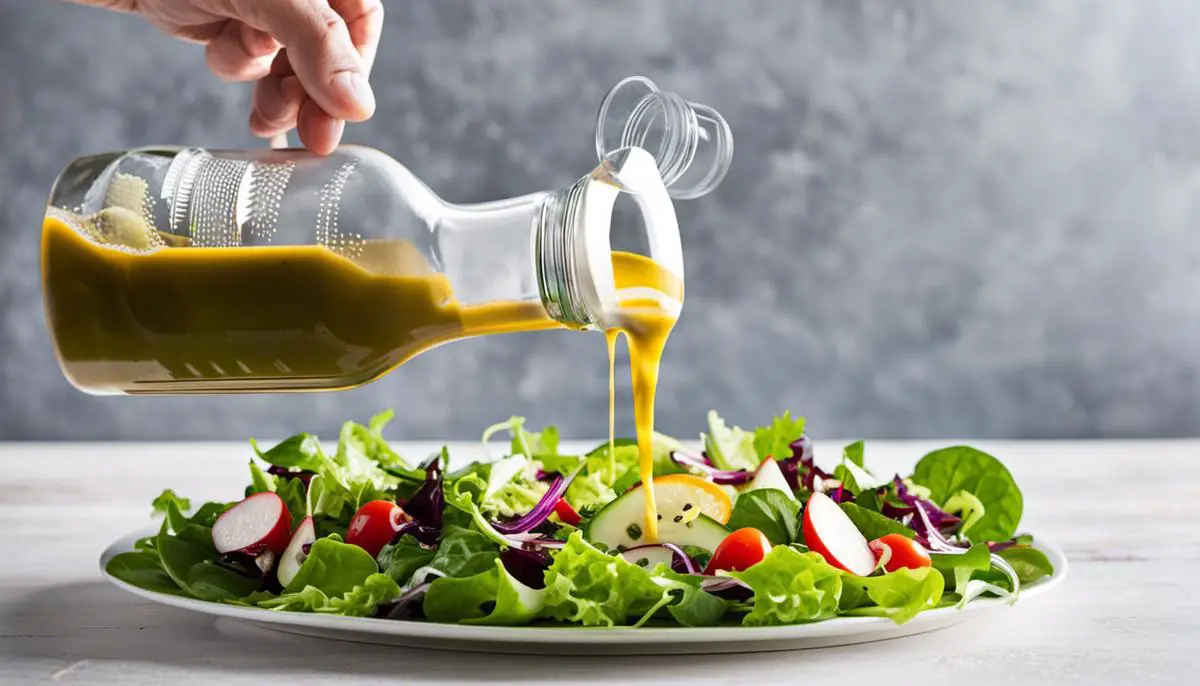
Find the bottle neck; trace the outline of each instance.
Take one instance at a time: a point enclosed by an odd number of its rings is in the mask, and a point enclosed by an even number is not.
[[[674,208],[653,156],[641,148],[624,148],[608,154],[596,168],[569,188],[550,194],[543,202],[537,228],[534,253],[538,263],[538,282],[543,304],[550,316],[563,324],[578,328],[603,328],[615,322],[619,309],[612,262],[611,234],[614,206],[619,196],[626,194],[636,202],[640,227],[644,232],[650,258],[683,281],[682,250]]]
[[[576,327],[593,327],[599,322],[601,315],[598,293],[585,251],[586,228],[581,221],[584,211],[583,204],[590,178],[585,177],[570,187],[548,194],[541,206],[535,230],[534,255],[537,265],[538,285],[543,305],[550,317],[566,325]]]
[[[434,227],[434,252],[441,271],[446,275],[460,304],[469,305],[496,302],[540,301],[548,317],[570,328],[602,328],[617,309],[610,240],[614,202],[624,192],[635,200],[651,258],[683,280],[682,255],[674,209],[656,166],[654,157],[640,148],[628,148],[610,154],[594,171],[565,189],[476,205],[447,205]]]

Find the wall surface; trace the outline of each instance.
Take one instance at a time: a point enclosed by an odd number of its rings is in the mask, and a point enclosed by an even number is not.
[[[990,436],[1023,437],[1200,435],[1200,57],[1200,4],[1193,2],[784,2],[479,2],[418,0],[388,3],[387,27],[373,78],[379,106],[373,121],[350,128],[347,139],[391,152],[449,200],[487,200],[565,185],[590,168],[594,110],[608,85],[633,72],[720,109],[735,130],[736,160],[724,184],[710,197],[678,205],[688,272],[688,301],[667,353],[658,405],[661,430],[693,436],[711,406],[737,423],[754,425],[785,407],[808,416],[815,436]],[[606,430],[606,364],[599,335],[547,333],[474,340],[439,349],[369,387],[337,394],[185,398],[93,398],[73,390],[58,371],[45,329],[39,286],[38,227],[46,195],[60,167],[77,155],[161,142],[232,148],[262,145],[246,131],[249,88],[221,84],[205,71],[202,50],[167,39],[136,18],[38,0],[2,0],[0,18],[0,439],[239,438],[308,430],[331,435],[341,421],[393,406],[399,415],[393,434],[407,438],[470,437],[494,420],[517,414],[556,424],[570,437],[599,436]],[[629,430],[628,379],[622,374],[619,416]]]

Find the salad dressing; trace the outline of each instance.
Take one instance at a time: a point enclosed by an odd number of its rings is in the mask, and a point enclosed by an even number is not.
[[[606,332],[611,370],[614,359],[616,332],[625,335],[629,351],[636,434],[639,456],[639,469],[642,485],[646,492],[643,533],[647,542],[658,541],[657,513],[653,481],[653,441],[655,397],[661,359],[668,335],[674,327],[684,295],[683,281],[648,258],[631,253],[614,252],[612,258],[620,312],[619,324]],[[614,402],[614,385],[610,374],[610,427]],[[610,428],[610,447],[613,432]]]

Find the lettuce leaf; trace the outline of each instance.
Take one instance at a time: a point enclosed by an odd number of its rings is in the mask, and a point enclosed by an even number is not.
[[[786,411],[780,416],[774,417],[770,425],[755,429],[753,441],[754,449],[759,461],[768,457],[772,457],[776,459],[785,459],[791,457],[792,451],[790,444],[804,435],[806,423],[805,417],[791,417],[790,411]]]
[[[944,587],[944,578],[935,568],[926,567],[918,569],[903,568],[881,576],[861,577],[850,574],[843,574],[843,583],[848,595],[864,599],[854,607],[846,607],[844,602],[842,614],[886,617],[901,625],[910,620],[922,611],[936,607],[941,599]],[[863,593],[852,592],[851,588]]]
[[[390,576],[380,573],[374,573],[365,578],[361,584],[356,585],[342,595],[332,597],[315,586],[306,586],[296,592],[288,592],[268,598],[248,598],[243,600],[253,600],[258,607],[280,611],[312,612],[363,617],[374,615],[379,604],[392,601],[400,595],[401,589]]]
[[[665,607],[675,621],[684,626],[693,627],[715,626],[722,620],[728,608],[728,604],[720,598],[704,591],[696,584],[681,583],[669,591],[671,602]]]
[[[531,623],[543,609],[545,590],[527,587],[509,574],[499,559],[494,559],[489,569],[467,577],[437,579],[431,584],[423,602],[423,610],[428,620],[440,622],[458,622],[470,624],[516,626]]]
[[[407,586],[415,571],[429,565],[435,556],[435,550],[425,547],[411,535],[403,535],[398,542],[388,544],[383,547],[377,557],[377,563],[380,570],[402,586]]]
[[[360,547],[342,542],[337,537],[331,536],[317,539],[313,544],[307,557],[294,577],[284,590],[288,593],[298,592],[309,586],[314,587],[328,596],[340,596],[350,592],[354,587],[363,584],[369,576],[379,571],[376,561],[372,556]]]
[[[668,589],[656,581],[651,572],[627,561],[619,556],[611,556],[595,548],[584,540],[581,533],[575,532],[569,537],[565,546],[556,554],[553,562],[546,572],[545,617],[561,621],[578,623],[587,626],[614,626],[627,624],[632,617],[644,618],[668,599]]]
[[[744,624],[750,626],[784,625],[826,619],[837,614],[842,588],[842,573],[828,564],[819,554],[811,552],[803,553],[789,546],[777,546],[760,562],[744,571],[727,573],[748,585],[754,591],[753,608],[743,619]]]
[[[752,471],[757,468],[760,461],[755,446],[755,434],[735,426],[730,428],[714,409],[707,413],[708,433],[701,436],[709,458],[718,469],[725,470],[745,470]]]

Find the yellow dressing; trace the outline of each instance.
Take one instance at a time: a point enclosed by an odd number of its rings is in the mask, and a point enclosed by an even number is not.
[[[630,253],[614,252],[612,257],[622,319],[615,329],[625,334],[629,350],[640,475],[646,493],[643,531],[646,542],[658,541],[657,513],[653,482],[653,442],[655,397],[661,359],[667,338],[677,319],[677,312],[667,307],[672,303],[681,304],[683,299],[683,282],[649,258]],[[636,293],[633,297],[620,299],[621,292]],[[665,297],[665,301],[655,297],[647,297],[650,293]]]

